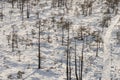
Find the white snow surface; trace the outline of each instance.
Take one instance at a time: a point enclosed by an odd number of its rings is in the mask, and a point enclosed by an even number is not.
[[[65,28],[64,33],[64,43],[62,46],[62,38],[61,40],[62,33],[61,28],[58,28],[61,16],[64,16],[65,21],[69,21],[73,23],[70,26],[70,40],[71,62],[71,67],[72,73],[71,80],[76,80],[75,75],[74,57],[75,49],[75,44],[74,37],[77,37],[80,32],[80,30],[81,26],[87,29],[82,33],[86,34],[91,33],[91,34],[97,31],[99,31],[101,36],[103,40],[103,45],[101,42],[98,52],[98,57],[96,57],[96,38],[93,38],[93,36],[86,36],[85,41],[89,41],[85,43],[84,55],[83,74],[83,80],[100,80],[101,77],[102,79],[103,80],[110,80],[111,77],[114,80],[120,80],[120,44],[117,43],[116,36],[116,31],[119,31],[120,21],[120,11],[117,12],[119,13],[115,16],[112,15],[111,22],[110,22],[108,27],[104,28],[104,30],[102,33],[102,28],[99,26],[102,19],[103,15],[101,10],[104,9],[103,5],[105,5],[99,1],[104,1],[102,0],[95,0],[93,7],[92,15],[88,16],[83,16],[81,10],[77,4],[76,6],[76,2],[81,2],[82,4],[83,0],[73,0],[73,7],[68,11],[68,13],[63,14],[63,12],[67,12],[67,11],[62,8],[51,8],[51,0],[42,0],[34,6],[32,4],[30,11],[30,18],[26,18],[26,7],[25,5],[24,12],[24,19],[22,22],[22,18],[20,13],[20,9],[17,8],[16,2],[14,8],[12,8],[11,4],[3,0],[1,0],[0,3],[0,12],[3,7],[3,16],[4,14],[3,20],[0,21],[0,75],[0,80],[66,80],[66,63],[67,35],[67,31]],[[38,20],[36,14],[37,10],[40,14],[40,20],[45,24],[41,26],[42,32],[40,33],[41,37],[40,44],[41,42],[41,61],[42,59],[41,65],[42,69],[38,69],[38,28],[36,27],[36,23]],[[12,26],[15,26],[15,30],[18,36],[20,41],[18,43],[18,48],[15,48],[15,50],[13,53],[11,48],[12,42]],[[82,40],[77,40],[77,63],[79,66],[79,57],[81,57],[82,46],[83,42]],[[51,21],[51,17],[54,17],[56,22],[54,25]],[[25,72],[23,73],[21,78],[18,78],[18,72]],[[8,44],[7,36],[10,36],[10,43]],[[33,39],[32,30],[34,30],[35,34]],[[34,44],[31,46],[27,46],[26,48],[26,45],[30,44],[30,43]],[[33,0],[31,0],[31,4],[36,2]],[[50,40],[48,43],[48,36],[50,36]],[[11,14],[10,12],[12,9],[13,13]],[[78,15],[75,10],[78,10]],[[79,74],[79,68],[77,71],[78,71]]]

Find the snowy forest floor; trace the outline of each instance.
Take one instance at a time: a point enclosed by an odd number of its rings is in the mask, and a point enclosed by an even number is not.
[[[48,0],[47,3],[43,1],[39,3],[36,7],[31,6],[30,13],[30,17],[26,19],[26,6],[23,13],[24,17],[23,22],[21,17],[20,10],[16,7],[17,5],[16,3],[14,8],[11,8],[11,4],[7,2],[1,2],[2,7],[4,15],[3,20],[0,21],[0,74],[0,80],[66,80],[66,69],[67,39],[68,35],[67,34],[67,29],[64,29],[64,43],[62,46],[62,31],[61,27],[57,27],[59,26],[57,22],[58,21],[59,22],[61,15],[59,17],[58,14],[62,14],[64,10],[60,8],[52,9],[50,6],[52,1]],[[84,47],[83,72],[83,80],[99,80],[101,76],[102,77],[109,75],[111,75],[112,79],[115,80],[120,80],[120,45],[117,40],[116,32],[119,31],[120,19],[120,13],[119,11],[117,15],[112,17],[111,21],[109,24],[108,28],[104,28],[104,29],[103,33],[100,32],[100,36],[101,35],[103,39],[103,44],[101,41],[98,51],[98,55],[96,58],[97,50],[96,43],[95,39],[93,39],[91,35],[89,36],[85,36],[85,43],[81,40],[77,40],[76,44],[77,50],[76,48],[77,56],[77,63],[79,66],[79,58],[81,58],[82,54],[82,46],[84,43],[85,49]],[[101,6],[102,4],[98,2],[94,3],[92,15],[86,17],[80,14],[82,13],[76,14],[75,7],[76,6],[72,7],[71,11],[66,14],[63,16],[64,18],[72,23],[70,26],[70,45],[71,65],[71,69],[72,71],[71,76],[72,80],[76,80],[75,75],[75,54],[74,56],[75,50],[75,42],[74,37],[77,37],[79,32],[81,31],[80,28],[81,26],[85,27],[84,34],[98,32],[96,31],[102,31],[102,27],[99,27],[102,16],[101,10]],[[38,36],[39,32],[38,31],[38,26],[37,28],[36,23],[38,20],[35,13],[38,11],[40,12],[40,19],[44,21],[42,22],[44,23],[41,27],[41,33],[40,31],[41,38],[40,42],[41,52],[41,69],[38,69]],[[14,28],[16,33],[19,38],[18,39],[18,49],[17,47],[13,53],[12,48],[12,38],[13,26]],[[56,23],[52,23],[51,17],[55,17]],[[10,42],[8,42],[8,36],[10,36]],[[32,34],[32,31],[34,31],[35,35]],[[41,6],[42,4],[42,8],[38,8]],[[103,74],[108,74],[106,75],[101,75]],[[32,45],[29,44],[32,43]],[[80,11],[82,10],[77,10]],[[79,74],[79,69],[78,72]]]

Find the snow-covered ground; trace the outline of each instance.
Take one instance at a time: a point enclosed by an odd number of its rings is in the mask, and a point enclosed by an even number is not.
[[[63,17],[64,21],[68,21],[71,22],[69,35],[70,34],[70,44],[71,66],[71,80],[76,80],[75,73],[75,41],[74,37],[82,37],[77,35],[79,34],[77,33],[81,34],[81,27],[84,27],[83,31],[85,44],[84,42],[83,59],[83,80],[112,80],[120,80],[120,44],[118,40],[117,41],[116,31],[117,33],[120,29],[120,14],[119,10],[117,15],[112,15],[111,22],[109,22],[109,26],[104,28],[103,32],[102,33],[102,28],[100,27],[100,23],[102,20],[103,15],[102,11],[104,7],[104,3],[100,2],[105,0],[96,0],[93,4],[93,10],[91,15],[86,16],[82,15],[82,13],[81,8],[77,5],[76,1],[82,3],[83,0],[73,0],[73,4],[71,8],[67,11],[63,8],[51,8],[51,1],[53,0],[40,0],[37,4],[34,0],[31,0],[31,4],[30,9],[30,16],[28,19],[26,15],[27,8],[25,4],[25,6],[23,16],[24,14],[23,22],[22,20],[21,13],[20,9],[17,8],[17,4],[16,2],[13,9],[11,5],[11,4],[6,1],[2,0],[4,1],[0,1],[0,9],[3,13],[3,20],[0,21],[0,76],[0,80],[66,80],[66,63],[67,47],[67,43],[68,33],[67,29],[64,29],[64,42],[62,46],[62,30],[60,22],[61,17]],[[41,21],[41,34],[40,32],[41,37],[40,41],[41,53],[41,69],[38,69],[38,36],[39,32],[38,29],[38,25],[36,25],[37,20],[38,21],[36,13],[39,12],[39,17]],[[79,66],[79,58],[81,59],[82,53],[81,55],[82,51],[83,40],[78,39],[76,42],[77,42],[76,50],[77,56],[77,63]],[[13,53],[12,49],[12,38],[13,26],[17,36],[18,46],[19,47],[14,49],[16,50]],[[97,32],[100,32],[99,36],[102,40],[98,49],[98,56],[96,56],[97,52],[97,44],[96,39],[99,37],[96,37]],[[54,17],[55,22],[51,22]],[[79,74],[79,69],[77,71]],[[32,4],[36,3],[36,5]]]

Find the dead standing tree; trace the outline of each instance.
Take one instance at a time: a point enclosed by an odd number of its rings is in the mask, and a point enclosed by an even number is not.
[[[52,8],[58,7],[62,7],[65,6],[65,5],[67,1],[65,0],[52,0]]]
[[[17,32],[15,30],[15,25],[12,25],[12,52],[14,52],[16,47],[17,49],[18,47],[18,39],[17,41],[18,37]]]
[[[58,22],[59,26],[62,30],[62,46],[64,42],[64,29],[66,28],[66,24],[63,17],[61,17],[60,20],[60,22]]]
[[[83,40],[82,47],[81,56],[81,60],[80,64],[81,63],[80,67],[80,71],[79,74],[80,72],[79,80],[83,80],[83,65],[84,61],[83,63],[84,55],[84,39],[85,35],[84,33]]]
[[[76,38],[75,40],[75,72],[76,80],[79,80],[77,70],[77,56],[76,53],[77,55],[76,51],[77,49],[76,46],[77,48],[76,42]]]
[[[103,45],[103,41],[101,36],[100,35],[100,31],[95,31],[91,34],[93,37],[93,39],[96,43],[96,57],[98,57],[99,49],[101,46],[101,42]]]
[[[67,76],[67,80],[69,80],[69,27],[68,29],[68,33],[67,46],[67,64],[66,68]],[[68,22],[67,24],[66,22],[66,26],[69,26]]]
[[[27,18],[29,18],[30,14],[30,4],[29,0],[27,0]]]
[[[86,27],[85,26],[81,26],[78,30],[77,32],[78,36],[78,38],[79,36],[82,41],[83,39],[83,34],[86,29]]]
[[[40,34],[41,28],[40,30],[41,26],[41,21],[40,19],[37,23],[37,25],[39,29],[37,30],[39,30],[38,33],[38,69],[41,69],[41,56],[40,43]]]
[[[20,4],[20,8],[22,20],[23,22],[24,17],[24,13],[23,15],[24,11],[25,0],[22,0],[18,3]]]
[[[41,26],[40,28],[41,24],[40,26],[41,22],[39,20],[39,29],[38,38],[39,36],[38,41],[38,48],[39,56],[38,54],[39,59],[38,64],[39,62],[38,67],[39,70],[41,67],[41,60],[40,47],[40,30]]]
[[[41,35],[40,37],[41,29],[41,21],[39,17],[39,12],[37,12],[36,15],[37,16],[36,19],[37,19],[36,26],[38,29],[38,69],[41,69],[41,48],[40,43]]]
[[[68,34],[67,41],[67,57],[66,55],[67,60],[66,65],[67,63],[66,68],[66,72],[67,80],[71,80],[71,61],[70,48],[70,41],[69,36],[70,38],[69,34],[70,36],[70,27],[71,23],[70,22],[66,22],[65,24],[67,31],[68,29],[67,33],[68,31],[67,36]]]
[[[41,20],[38,20],[36,24],[37,27],[39,31],[38,32],[38,69],[41,69],[41,52],[40,41],[41,35],[40,37],[41,27]]]
[[[92,8],[94,1],[90,0],[85,0],[84,3],[81,4],[82,14],[83,15],[85,16],[93,14],[92,13]]]
[[[97,32],[96,39],[97,37],[96,41],[97,45],[96,53],[96,57],[98,57],[99,49],[99,45],[100,41],[99,36],[99,32]]]
[[[6,35],[7,40],[8,42],[8,46],[10,46],[10,42],[11,36],[10,34],[8,35]]]
[[[2,5],[4,5],[3,2],[4,1],[0,1],[1,8],[0,9],[0,18],[2,22],[3,20],[4,15],[2,14],[4,14],[3,11],[4,6]]]

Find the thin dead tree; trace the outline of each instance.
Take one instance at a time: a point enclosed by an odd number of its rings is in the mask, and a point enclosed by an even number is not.
[[[97,38],[96,43],[97,41],[97,46],[96,53],[96,57],[98,57],[99,47],[99,31],[96,36]]]
[[[85,34],[84,33],[83,40],[82,48],[81,55],[81,67],[80,65],[81,69],[80,67],[80,73],[79,80],[83,80],[83,65],[84,61],[83,63],[84,54],[83,56],[84,52],[84,38]]]
[[[27,18],[29,18],[30,14],[30,4],[29,0],[27,0]]]
[[[12,25],[12,52],[14,52],[16,47],[17,49],[18,47],[18,39],[17,41],[18,36],[15,30],[15,25]]]
[[[38,20],[36,24],[36,25],[38,29],[38,69],[41,69],[41,49],[40,44],[41,40],[40,42],[41,37],[40,32],[41,34],[41,20],[39,18],[39,12],[36,13],[37,19]]]
[[[3,2],[4,1],[0,1],[1,5],[0,14],[0,18],[2,22],[3,20],[4,15],[2,14],[4,14],[3,11],[4,10],[3,7],[4,9]]]
[[[69,36],[69,22],[66,22],[67,29],[68,31],[67,44],[67,63],[66,70],[67,80],[70,80],[70,65],[69,62],[70,64],[69,59],[69,43],[70,45]]]
[[[62,24],[62,46],[64,42],[64,31],[65,25],[64,24],[63,17],[61,17],[61,21],[60,24]]]
[[[77,49],[76,48],[77,44],[76,46],[76,38],[75,40],[75,70],[76,80],[78,80],[77,68],[77,59],[76,56],[77,58],[76,51]]]
[[[38,38],[39,36],[38,41],[38,55],[39,59],[38,64],[38,69],[42,68],[41,67],[41,56],[40,51],[41,53],[40,46],[40,31],[41,25],[40,27],[41,22],[39,20],[39,29]]]

